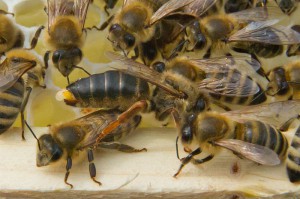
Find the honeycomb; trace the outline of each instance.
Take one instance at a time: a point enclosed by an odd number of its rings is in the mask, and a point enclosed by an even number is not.
[[[46,81],[47,89],[37,88],[33,90],[26,108],[26,117],[28,122],[34,126],[44,126],[58,122],[70,120],[80,116],[81,110],[77,108],[73,108],[65,105],[64,102],[60,102],[55,99],[55,95],[59,90],[67,85],[67,81],[52,65],[51,61],[46,73]],[[46,0],[0,0],[0,9],[9,11],[15,14],[15,16],[9,16],[21,29],[25,35],[25,47],[29,47],[31,39],[34,35],[36,30],[42,25],[47,26],[47,15],[44,10],[46,4]],[[110,42],[107,39],[107,31],[88,30],[84,47],[82,48],[84,56],[79,66],[83,67],[91,73],[101,72],[109,69],[109,60],[104,56],[104,52],[112,49]],[[101,24],[107,19],[107,16],[103,9],[104,5],[104,1],[100,0],[94,0],[94,3],[89,6],[89,8],[85,27],[99,26]],[[272,59],[261,59],[263,67],[266,71],[296,59],[299,58],[295,56],[287,58],[284,53],[283,54]],[[289,16],[283,15],[282,23],[290,27],[293,24],[300,24],[300,15],[299,9]],[[37,45],[34,50],[37,54],[39,59],[43,60],[43,56],[47,49],[43,41],[43,33],[46,32],[44,28]],[[85,77],[86,75],[82,70],[75,70],[71,73],[70,78],[71,82],[76,80],[81,77]],[[119,1],[118,6],[109,12],[113,13],[120,7],[121,1]],[[14,126],[20,126],[20,119],[17,119]],[[199,56],[192,53],[191,56]]]

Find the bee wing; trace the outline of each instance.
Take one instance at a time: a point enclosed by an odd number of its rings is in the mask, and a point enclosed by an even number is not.
[[[79,149],[81,150],[85,148],[93,146],[95,144],[96,140],[99,135],[105,128],[109,123],[115,120],[120,112],[115,111],[111,110],[98,110],[79,118],[74,121],[80,126],[82,126],[87,125],[90,130],[86,139],[81,142]]]
[[[168,16],[168,15],[176,10],[181,8],[197,0],[169,0],[169,1],[161,6],[152,16],[150,20],[149,26],[150,25],[152,25],[156,22],[164,17]]]
[[[261,69],[261,64],[256,60],[248,56],[238,56],[232,57],[226,56],[228,57],[219,57],[207,59],[189,59],[191,63],[193,63],[200,69],[205,71],[206,72],[227,72],[231,70],[237,70],[241,72],[242,74],[246,74],[250,76],[254,74]]]
[[[243,123],[250,120],[254,120],[259,121],[275,126],[276,128],[280,128],[290,120],[298,117],[300,112],[300,100],[290,100],[286,101],[282,101],[259,105],[255,105],[238,110],[221,113],[221,114],[229,117],[233,120]]]
[[[236,96],[241,97],[252,96],[260,92],[260,87],[251,79],[247,76],[242,75],[239,73],[232,74],[231,76],[228,76],[228,73],[223,73],[223,77],[221,79],[221,74],[219,73],[218,75],[220,79],[212,78],[207,78],[200,82],[198,84],[199,89],[203,89],[207,90],[211,93],[218,94],[216,95],[231,96]]]
[[[254,7],[256,8],[252,8],[228,14],[241,22],[261,21],[264,21],[268,19],[274,18],[279,19],[281,15],[281,12],[279,8],[277,7]]]
[[[86,20],[87,12],[90,2],[90,0],[75,0],[74,3],[74,15],[78,18],[81,25],[82,29],[84,28],[85,20]]]
[[[277,154],[272,150],[264,146],[254,144],[240,140],[232,139],[225,139],[227,140],[223,140],[215,141],[214,144],[223,147],[239,154],[243,156],[248,159],[258,163],[264,165],[274,166],[280,164],[280,160]]]
[[[36,65],[30,64],[24,64],[12,65],[8,65],[2,64],[1,68],[0,69],[0,92],[2,92],[11,87],[24,73]]]
[[[157,86],[175,96],[180,97],[184,97],[183,93],[181,93],[175,89],[164,82],[164,79],[162,74],[154,70],[153,70],[146,66],[133,60],[126,57],[113,52],[106,52],[107,57],[116,62],[119,63],[119,67],[112,67],[115,69],[120,71],[134,76],[145,80]]]
[[[185,13],[200,17],[203,14],[217,2],[217,0],[196,0],[184,7],[184,11]]]
[[[247,26],[229,37],[228,41],[242,41],[253,42],[270,44],[277,45],[284,45],[299,44],[300,42],[300,34],[292,29],[288,27],[280,26],[279,25],[273,26],[278,20],[267,20],[269,21],[257,22],[252,22]]]

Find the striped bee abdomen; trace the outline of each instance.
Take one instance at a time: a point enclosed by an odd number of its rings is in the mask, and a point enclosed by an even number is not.
[[[300,126],[299,126],[296,131],[291,143],[290,148],[289,146],[288,154],[286,162],[287,166],[287,170],[288,176],[291,182],[296,183],[300,182]]]
[[[238,139],[251,143],[267,147],[274,151],[276,153],[277,153],[281,161],[285,159],[287,150],[288,148],[288,142],[286,138],[280,131],[269,125],[258,121],[251,121],[244,123],[242,128],[237,128],[240,129],[236,133],[236,139]]]
[[[82,107],[105,108],[117,108],[120,110],[124,110],[135,102],[149,97],[150,93],[149,87],[148,83],[138,78],[122,73],[118,71],[109,71],[99,74],[95,74],[90,76],[86,78],[79,79],[79,80],[67,86],[67,90],[73,94],[77,101],[75,106]]]
[[[20,111],[21,106],[23,101],[24,89],[24,84],[22,79],[19,79],[14,85],[5,91],[4,92],[0,92],[0,134],[1,134],[11,127],[12,125],[15,121]]]

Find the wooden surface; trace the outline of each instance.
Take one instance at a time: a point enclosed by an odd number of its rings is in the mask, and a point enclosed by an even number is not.
[[[86,196],[97,198],[104,195],[112,198],[133,196],[133,198],[146,197],[156,197],[171,198],[185,196],[185,198],[200,196],[209,198],[213,196],[219,198],[239,198],[259,196],[266,197],[289,193],[288,198],[293,197],[296,192],[300,192],[300,187],[289,182],[285,170],[285,164],[275,167],[259,166],[247,160],[240,160],[230,153],[225,151],[214,159],[200,166],[196,166],[192,164],[187,165],[177,179],[172,177],[179,167],[180,161],[176,158],[175,147],[176,130],[172,128],[161,128],[139,129],[125,140],[123,142],[138,148],[146,147],[148,152],[129,154],[108,150],[99,150],[94,154],[97,171],[97,179],[101,181],[103,185],[99,186],[91,180],[89,176],[87,159],[85,155],[77,164],[73,163],[69,180],[74,186],[73,191],[64,183],[65,163],[39,168],[35,167],[36,142],[30,134],[26,132],[27,141],[21,141],[20,129],[14,128],[0,136],[0,154],[1,158],[0,171],[0,197],[23,197],[27,196],[38,197],[50,197],[57,194],[63,198],[74,195],[84,198]],[[34,128],[35,132],[39,135],[47,132],[47,128]],[[232,173],[232,165],[237,162],[241,169],[236,173]],[[180,154],[182,158],[186,154],[181,151]]]

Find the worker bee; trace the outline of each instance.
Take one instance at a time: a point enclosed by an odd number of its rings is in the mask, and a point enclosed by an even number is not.
[[[77,64],[81,61],[82,57],[82,52],[80,48],[83,46],[84,40],[84,27],[87,11],[89,6],[90,0],[76,0],[72,1],[60,0],[48,0],[47,12],[48,16],[48,29],[44,35],[46,43],[53,52],[52,57],[52,61],[54,65],[60,72],[63,76],[67,77],[68,82],[69,84],[69,74],[76,68],[80,69],[89,74],[84,68],[77,66]],[[34,48],[37,42],[40,32],[43,27],[41,27],[37,32],[31,44],[31,48]],[[48,62],[50,51],[46,51],[44,58],[46,66],[48,65]]]
[[[160,48],[164,48],[163,51],[166,51],[166,44],[173,44],[178,35],[182,35],[184,28],[181,23],[188,24],[190,19],[193,19],[201,13],[205,12],[215,0],[208,1],[192,0],[184,1],[170,0],[146,1],[128,0],[124,1],[122,9],[114,15],[111,21],[108,38],[112,43],[115,50],[123,51],[126,56],[130,51],[134,49],[136,55],[135,57],[139,56],[138,51],[142,48],[140,44],[150,41],[154,37],[160,44]],[[181,10],[180,14],[175,16],[174,11]],[[172,16],[172,19],[167,20],[166,18]],[[186,17],[178,17],[182,14]],[[187,16],[193,16],[187,20]],[[159,23],[163,21],[164,25]],[[104,26],[100,29],[103,29],[107,26]]]
[[[300,34],[290,28],[277,25],[278,20],[267,20],[276,16],[278,12],[275,8],[258,7],[258,8],[249,9],[242,11],[224,15],[215,15],[206,17],[202,19],[197,23],[193,24],[192,28],[189,32],[187,39],[190,43],[187,47],[187,51],[196,50],[200,50],[207,47],[208,49],[204,56],[206,58],[210,57],[212,50],[221,49],[226,52],[226,51],[230,50],[226,48],[229,47],[233,50],[238,52],[254,54],[260,57],[269,58],[281,54],[283,51],[283,45],[296,44],[300,42]]]
[[[181,112],[177,113],[181,116],[181,122],[179,130],[179,137],[184,147],[190,147],[193,140],[197,143],[199,147],[193,151],[186,157],[181,160],[181,166],[174,176],[178,176],[184,166],[190,162],[196,164],[200,164],[212,160],[215,155],[223,148],[230,150],[236,155],[260,164],[272,166],[277,165],[285,160],[288,147],[288,142],[286,138],[279,129],[279,125],[285,124],[286,122],[298,117],[300,105],[298,100],[289,102],[278,102],[250,107],[240,110],[224,113],[210,112],[206,112],[196,115],[192,115]],[[194,159],[194,157],[203,151],[207,152],[209,155],[202,159]]]
[[[287,166],[287,170],[288,176],[291,182],[296,183],[297,183],[300,181],[299,162],[298,160],[299,156],[299,143],[300,131],[300,127],[298,127],[292,140],[289,148],[286,162]]]
[[[1,9],[0,16],[0,55],[4,54],[4,53],[13,48],[15,48],[22,47],[24,42],[24,36],[21,30],[13,23],[11,19],[10,19],[5,15],[9,14],[13,14],[11,13],[6,12],[2,10]]]
[[[38,140],[38,146],[36,159],[36,163],[38,167],[50,165],[51,164],[62,160],[66,160],[66,172],[64,182],[72,188],[72,184],[68,183],[68,178],[72,164],[72,159],[78,156],[80,151],[86,149],[89,163],[89,171],[91,179],[98,184],[102,184],[94,178],[96,178],[96,168],[93,162],[93,150],[89,148],[90,144],[94,142],[101,130],[105,128],[109,122],[115,120],[120,112],[113,110],[105,111],[107,110],[99,110],[82,117],[68,122],[51,125],[49,128],[49,133],[42,135]],[[117,129],[113,131],[96,146],[102,148],[114,149],[125,152],[137,152],[146,151],[146,149],[136,149],[130,146],[117,142],[118,140],[132,132],[137,127],[141,120],[141,116],[136,115],[120,125]]]
[[[300,65],[300,61],[294,61],[282,67],[277,67],[270,71],[268,76],[270,81],[268,84],[267,93],[268,95],[275,96],[277,100],[282,100],[299,99],[299,89],[300,89],[299,85],[300,79],[299,80]]]
[[[19,49],[15,49],[6,53],[6,59],[1,63],[0,70],[0,135],[12,126],[20,111],[21,112],[22,128],[22,137],[24,140],[24,110],[28,100],[32,87],[37,84],[41,84],[41,78],[38,73],[36,73],[38,69],[33,68],[37,63],[37,59],[34,55],[29,52],[25,50]],[[41,73],[40,75],[44,75],[41,69]]]
[[[262,103],[267,99],[265,92],[268,82],[263,76],[256,77],[258,73],[263,73],[260,63],[256,60],[245,56],[228,57],[220,57],[208,59],[197,59],[184,56],[178,56],[166,63],[160,62],[153,63],[153,68],[161,72],[164,71],[170,71],[174,73],[182,75],[197,84],[198,88],[203,91],[206,91],[211,98],[214,104],[220,104],[224,103],[244,105],[252,105]]]

